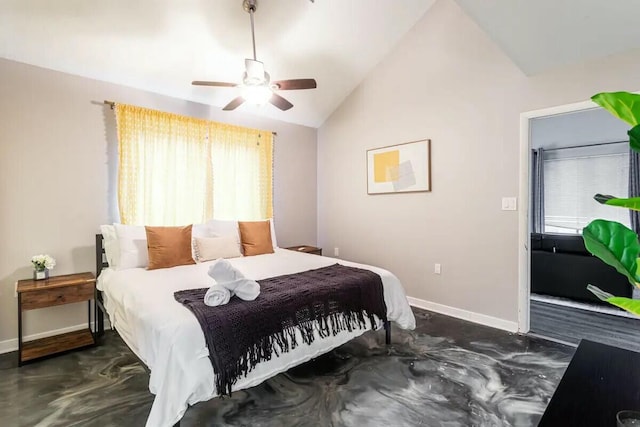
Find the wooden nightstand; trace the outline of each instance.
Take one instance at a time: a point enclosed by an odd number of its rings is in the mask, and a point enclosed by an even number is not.
[[[292,250],[297,252],[310,253],[308,254],[322,255],[322,248],[320,248],[312,246],[305,245],[302,245],[298,246],[288,247],[284,249]]]
[[[20,280],[17,285],[18,301],[18,338],[19,342],[18,365],[46,356],[96,344],[95,337],[91,330],[91,300],[94,300],[96,278],[91,272],[56,276],[44,280]],[[82,302],[87,300],[88,308],[88,328],[81,330],[35,340],[23,342],[22,337],[22,319],[24,311],[72,303]]]

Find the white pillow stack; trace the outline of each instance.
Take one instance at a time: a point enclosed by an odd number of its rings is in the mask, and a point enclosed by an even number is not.
[[[117,224],[110,225],[101,225],[100,229],[103,236],[105,255],[110,267],[115,269],[146,268],[148,264],[148,255],[146,231],[144,226]],[[220,220],[214,219],[202,224],[194,224],[192,228],[192,253],[194,261],[199,262],[221,258],[230,258],[242,256],[241,243],[238,225],[238,221],[232,220]],[[277,242],[273,220],[270,220],[271,236],[274,250],[277,246]]]
[[[114,225],[101,225],[100,227],[101,233],[103,237],[103,245],[105,252],[106,259],[110,267],[115,268],[119,263],[119,254],[120,254],[118,241]]]
[[[118,224],[114,224],[116,232],[120,254],[116,269],[136,268],[140,267],[145,268],[148,264],[148,255],[146,231],[144,226],[137,226]]]

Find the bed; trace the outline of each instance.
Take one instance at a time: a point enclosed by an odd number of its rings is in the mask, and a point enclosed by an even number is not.
[[[146,365],[150,374],[149,388],[155,397],[146,426],[173,426],[179,422],[189,405],[216,397],[213,370],[202,330],[194,315],[174,299],[174,292],[189,289],[204,288],[212,285],[206,271],[214,261],[155,270],[142,268],[112,269],[103,260],[102,235],[96,235],[97,304],[109,317],[111,325],[136,356]],[[403,288],[396,276],[381,268],[283,249],[276,248],[273,254],[241,257],[228,260],[247,277],[257,280],[329,266],[337,262],[342,265],[366,269],[377,273],[382,279],[388,321],[393,321],[402,329],[415,329],[415,319],[409,305]],[[321,339],[316,339],[310,344],[302,344],[288,352],[260,363],[233,386],[234,391],[254,387],[269,378],[321,355],[365,333],[369,329],[354,329]],[[382,329],[385,325],[378,319],[377,328]],[[98,329],[102,328],[103,321],[99,319]],[[387,339],[391,330],[387,327]]]

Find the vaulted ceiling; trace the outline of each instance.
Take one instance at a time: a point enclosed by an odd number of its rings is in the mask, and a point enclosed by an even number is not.
[[[640,26],[637,21],[640,14],[640,1],[632,0],[455,0],[476,22],[526,74],[533,75],[560,66],[585,61],[640,48]]]
[[[191,80],[208,80],[240,82],[244,71],[244,59],[252,56],[250,17],[243,9],[241,0],[120,0],[98,1],[74,0],[0,0],[0,57],[83,76],[130,86],[180,98],[222,107],[238,94],[238,88],[193,87]],[[237,110],[315,127],[319,126],[432,5],[435,0],[401,0],[402,7],[396,0],[286,0],[260,0],[255,16],[257,58],[263,62],[272,80],[313,77],[317,80],[318,89],[281,92],[295,107],[283,112],[270,105],[259,107],[244,105]]]
[[[82,0],[0,0],[0,57],[221,107],[237,95],[237,88],[193,87],[191,80],[210,80],[240,82],[245,59],[252,56],[249,15],[242,9],[242,0],[115,0],[98,2]],[[281,92],[295,107],[283,112],[270,105],[259,107],[244,105],[238,110],[313,127],[319,126],[429,9],[436,0],[260,0],[255,17],[257,54],[274,80],[314,77],[319,89]],[[635,22],[640,13],[640,0],[455,0],[525,73],[533,74],[566,64],[604,56],[640,47],[640,26]]]

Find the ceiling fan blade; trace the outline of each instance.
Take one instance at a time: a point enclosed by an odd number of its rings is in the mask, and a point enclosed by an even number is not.
[[[235,109],[245,102],[245,99],[241,96],[239,96],[235,98],[230,102],[222,109],[225,111],[230,111]]]
[[[269,102],[275,106],[283,111],[285,111],[293,107],[293,105],[289,101],[277,94],[273,93],[273,94],[269,100]]]
[[[313,89],[317,88],[317,85],[315,79],[290,79],[288,80],[273,81],[272,84],[276,85],[279,90],[292,90],[309,89]]]
[[[222,82],[208,81],[192,81],[192,85],[206,86],[227,87],[234,87],[238,85],[235,83]]]

